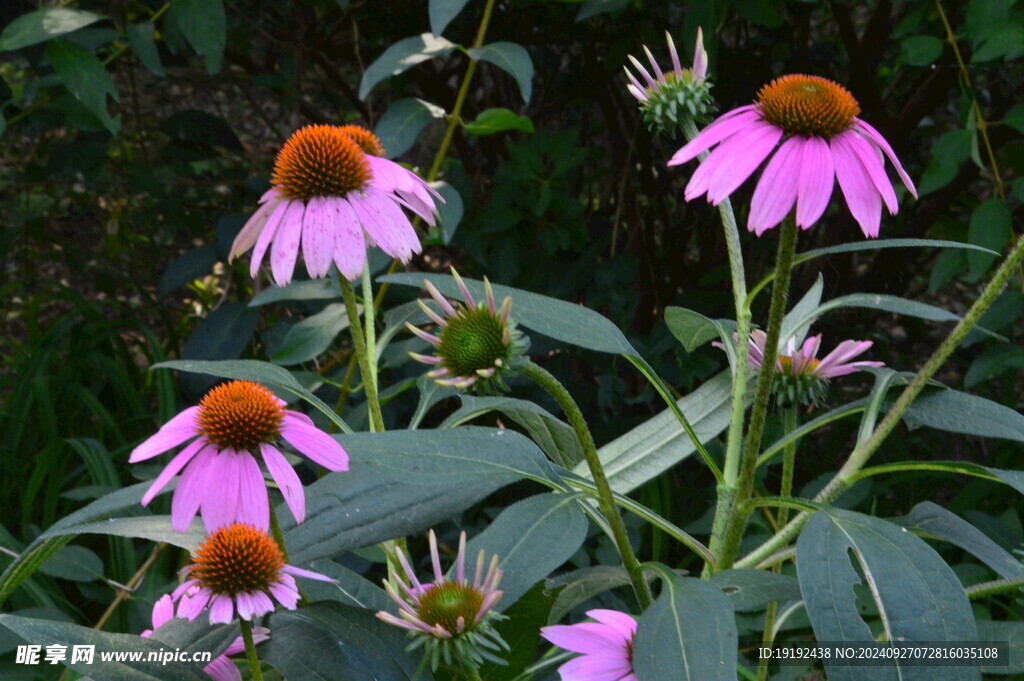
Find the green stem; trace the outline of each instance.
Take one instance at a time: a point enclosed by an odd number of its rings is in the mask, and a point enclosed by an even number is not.
[[[362,275],[362,290],[364,305],[363,311],[365,322],[365,333],[368,364],[373,384],[377,386],[378,382],[375,317],[375,303],[369,269],[369,265],[367,262]],[[383,431],[383,423],[381,423],[381,431]]]
[[[359,323],[360,318],[355,293],[350,282],[343,276],[339,276],[345,305],[349,320],[349,325],[357,359],[362,374],[364,390],[367,398],[370,428],[371,432],[383,432],[383,419],[377,392],[377,386],[369,362],[365,337]]]
[[[466,667],[465,670],[467,678],[471,681],[482,681],[480,674],[478,669],[474,667]]]
[[[996,580],[982,583],[967,588],[966,592],[970,600],[978,600],[990,596],[1013,591],[1020,591],[1024,590],[1024,577],[1019,578]]]
[[[283,535],[274,506],[271,504],[269,508],[270,514],[270,525],[271,535],[279,547],[283,555],[285,563],[289,563],[289,557]]]
[[[797,231],[795,220],[791,214],[783,221],[778,247],[765,344],[765,360],[759,372],[745,445],[740,467],[736,497],[722,526],[724,530],[719,541],[713,536],[711,550],[716,554],[719,569],[730,568],[735,559],[747,520],[747,514],[744,508],[753,491],[756,464],[768,411],[775,365],[774,358],[777,354],[788,294],[793,259],[796,247]]]
[[[549,372],[531,361],[527,361],[523,369],[525,374],[551,395],[563,410],[575,432],[596,487],[599,507],[607,520],[623,564],[630,578],[638,601],[642,609],[646,610],[653,601],[650,588],[643,574],[643,570],[630,545],[624,523],[616,505],[613,493],[602,465],[592,435],[576,402],[562,384]]]
[[[263,681],[263,676],[259,660],[256,652],[250,622],[240,618],[239,623],[245,648],[246,655],[251,672],[252,681]]]
[[[771,647],[774,637],[774,629],[777,610],[777,601],[772,601],[767,604],[762,641],[762,647]],[[765,681],[767,677],[770,658],[766,656],[758,659],[757,675],[756,677],[757,681]]]
[[[905,388],[884,418],[875,428],[871,436],[856,447],[844,465],[815,498],[816,502],[829,503],[845,491],[874,453],[892,431],[915,399],[926,386],[933,376],[996,300],[1024,259],[1024,236],[1021,236],[974,303]],[[758,563],[784,546],[795,537],[810,517],[810,513],[799,514],[770,539],[736,564],[737,567],[749,567]]]
[[[784,448],[782,478],[780,489],[780,497],[792,497],[792,492],[797,444],[797,439],[792,439],[786,443]],[[784,412],[784,433],[788,435],[796,430],[799,424],[797,404],[787,406]],[[782,527],[788,521],[789,507],[781,507],[778,513],[777,524]]]

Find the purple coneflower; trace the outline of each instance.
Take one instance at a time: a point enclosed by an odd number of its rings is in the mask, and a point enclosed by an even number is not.
[[[334,581],[327,576],[285,564],[284,555],[276,541],[264,531],[250,525],[233,523],[210,534],[193,555],[192,564],[186,568],[188,577],[172,594],[172,600],[178,601],[177,616],[191,621],[208,609],[210,624],[229,623],[237,617],[248,621],[274,611],[276,602],[286,609],[295,610],[300,596],[294,577],[299,576],[320,581]]]
[[[719,117],[672,157],[668,166],[683,164],[711,147],[716,147],[692,176],[684,192],[687,202],[706,193],[708,201],[716,205],[738,188],[768,156],[772,156],[754,189],[747,227],[759,235],[780,223],[796,205],[796,224],[806,230],[824,214],[831,196],[835,177],[852,214],[867,237],[878,237],[882,202],[893,215],[899,210],[896,194],[884,170],[883,155],[888,158],[910,193],[916,197],[916,189],[888,143],[876,129],[858,117],[860,106],[844,87],[822,77],[795,74],[779,77],[761,89],[756,103],[740,107]]]
[[[681,118],[687,116],[693,119],[701,119],[711,112],[710,93],[711,84],[707,80],[708,55],[704,48],[702,30],[698,28],[692,69],[683,69],[672,36],[665,32],[672,64],[672,69],[663,71],[648,48],[644,45],[643,49],[650,63],[653,74],[638,60],[630,55],[629,59],[638,73],[639,79],[624,66],[629,82],[627,88],[631,95],[639,101],[643,117],[649,128],[656,131],[667,130],[679,124]]]
[[[385,579],[385,589],[398,607],[398,616],[381,610],[376,616],[384,622],[409,630],[412,640],[409,650],[425,646],[426,658],[433,670],[441,662],[475,668],[485,661],[505,664],[495,653],[509,648],[491,624],[505,618],[492,610],[503,594],[498,588],[502,574],[497,556],[493,556],[488,566],[483,549],[478,554],[473,581],[469,581],[466,571],[466,534],[461,532],[453,579],[445,576],[441,568],[436,536],[431,529],[429,536],[434,581],[425,583],[420,582],[403,551],[398,549],[397,554],[407,580],[397,579],[398,591]]]
[[[435,346],[435,355],[409,353],[412,359],[438,367],[426,374],[439,384],[484,393],[508,391],[502,375],[517,369],[528,347],[528,342],[517,329],[514,321],[509,318],[512,301],[508,296],[498,308],[489,281],[485,278],[485,300],[478,303],[473,297],[457,272],[452,268],[452,274],[466,302],[452,304],[427,280],[424,285],[444,315],[439,315],[421,299],[419,305],[427,316],[438,325],[437,334],[432,334],[407,323],[407,327],[411,332]]]
[[[562,681],[637,681],[632,660],[637,621],[629,615],[614,610],[596,609],[585,613],[598,622],[588,622],[571,625],[558,625],[543,627],[540,634],[557,647],[583,654],[562,665],[558,670]]]
[[[264,386],[250,381],[232,381],[215,387],[205,395],[198,406],[186,408],[133,450],[128,461],[132,463],[147,460],[194,438],[161,472],[141,500],[143,506],[147,505],[175,475],[184,470],[172,500],[172,529],[185,532],[200,509],[207,532],[237,521],[265,530],[269,528],[269,500],[265,482],[257,460],[258,455],[279,487],[297,522],[304,520],[305,499],[302,485],[296,473],[276,445],[282,438],[302,454],[331,471],[348,470],[348,456],[339,443],[315,427],[311,419],[303,414],[285,409],[285,403]]]
[[[218,681],[242,681],[242,676],[236,665],[228,657],[244,652],[244,643],[242,637],[237,637],[224,652],[204,667],[206,673]],[[173,600],[170,594],[166,594],[155,603],[152,613],[152,629],[145,630],[139,635],[144,638],[149,638],[153,632],[174,617],[174,609]],[[269,630],[263,627],[254,627],[252,631],[254,644],[259,644],[269,639]]]
[[[349,281],[360,277],[365,266],[367,245],[375,245],[404,264],[422,248],[418,237],[403,209],[407,208],[433,226],[436,200],[444,201],[421,177],[384,157],[384,149],[377,137],[361,126],[310,125],[297,130],[279,150],[271,180],[273,187],[260,199],[262,204],[238,234],[231,248],[230,260],[254,247],[250,268],[254,278],[269,248],[272,276],[280,287],[291,281],[300,246],[310,278],[326,277],[332,261]]]

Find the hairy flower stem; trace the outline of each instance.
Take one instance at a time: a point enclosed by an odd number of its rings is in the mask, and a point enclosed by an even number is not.
[[[722,483],[718,486],[718,495],[712,533],[712,546],[721,541],[727,519],[735,501],[741,452],[749,373],[748,357],[751,313],[746,301],[747,289],[743,257],[738,227],[730,201],[727,197],[718,206],[722,222],[729,261],[737,327],[736,334],[736,362],[733,368],[730,423],[728,431]],[[699,134],[693,118],[685,117],[682,122],[682,129],[687,141],[693,140]],[[705,578],[710,574],[711,565],[706,562],[704,572]],[[698,156],[702,162],[709,153],[704,152]]]
[[[251,677],[252,681],[263,681],[263,676],[259,660],[256,652],[250,622],[240,618],[239,623],[244,644],[248,664],[251,671]]]
[[[791,271],[797,240],[797,227],[793,216],[788,216],[783,222],[780,235],[770,304],[765,346],[765,360],[758,376],[747,436],[740,468],[736,494],[723,525],[724,531],[719,543],[713,536],[711,549],[716,557],[718,569],[726,569],[732,566],[737,554],[748,516],[745,507],[753,492],[756,464],[768,411],[777,353],[788,295]]]
[[[351,284],[344,276],[340,276],[341,287],[349,321],[349,326],[355,350],[356,357],[359,364],[363,380],[364,391],[367,399],[370,428],[371,432],[382,432],[384,429],[375,376],[371,367],[368,352],[366,338],[359,322],[360,317],[355,293]],[[371,300],[364,300],[364,309],[373,304]]]
[[[649,585],[644,577],[642,568],[630,544],[624,523],[615,503],[613,493],[602,465],[592,435],[576,402],[562,384],[549,372],[531,361],[527,361],[523,368],[524,373],[555,399],[564,412],[575,432],[596,487],[599,507],[607,520],[623,564],[629,576],[638,601],[642,609],[647,609],[653,601]]]
[[[991,306],[1024,260],[1024,236],[1021,236],[974,303],[905,388],[884,418],[876,427],[869,438],[855,448],[844,465],[814,499],[821,503],[830,503],[847,489],[855,475],[866,463],[890,433],[932,377]],[[784,546],[795,537],[810,518],[810,513],[803,511],[766,542],[736,564],[737,567],[752,567]]]

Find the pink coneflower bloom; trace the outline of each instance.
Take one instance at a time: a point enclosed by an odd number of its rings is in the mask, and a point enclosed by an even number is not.
[[[419,239],[403,209],[407,208],[431,225],[435,225],[434,210],[440,195],[416,174],[383,157],[384,149],[377,137],[360,126],[309,125],[296,131],[279,151],[271,180],[273,187],[260,199],[262,204],[238,234],[231,248],[230,260],[254,247],[250,270],[254,278],[269,249],[273,280],[282,287],[291,281],[300,246],[310,278],[326,277],[333,259],[342,275],[352,281],[360,276],[365,266],[367,245],[375,246],[405,264],[422,249]]]
[[[466,533],[461,533],[453,578],[442,573],[436,537],[431,529],[429,536],[434,581],[425,583],[419,581],[404,551],[398,550],[397,555],[405,573],[406,580],[397,579],[398,591],[386,579],[383,586],[398,608],[398,616],[381,610],[376,616],[384,622],[409,630],[412,640],[408,649],[424,648],[432,669],[436,669],[440,661],[475,668],[486,661],[504,664],[492,651],[509,648],[491,624],[505,618],[492,610],[503,594],[498,588],[502,574],[497,556],[493,556],[487,566],[484,550],[479,551],[472,583],[466,572]]]
[[[193,563],[186,568],[187,579],[172,593],[172,600],[178,601],[177,616],[191,621],[208,609],[210,624],[229,623],[237,617],[248,621],[276,610],[275,602],[286,609],[295,610],[300,596],[294,577],[298,576],[321,581],[334,581],[327,576],[285,564],[283,553],[275,540],[264,531],[250,525],[232,523],[210,534],[192,557]]]
[[[558,670],[562,681],[637,681],[632,660],[637,621],[629,615],[614,610],[594,609],[585,614],[598,622],[588,622],[571,625],[558,625],[543,627],[540,634],[556,646],[582,655],[562,665]]]
[[[485,300],[477,302],[453,267],[451,272],[466,302],[452,304],[427,280],[424,285],[444,315],[439,315],[422,300],[418,301],[422,310],[438,327],[437,333],[433,334],[406,323],[411,332],[435,346],[436,355],[426,355],[410,352],[412,359],[438,367],[426,374],[440,385],[491,393],[508,390],[502,375],[517,369],[528,346],[528,342],[517,329],[515,323],[509,316],[512,304],[511,297],[506,297],[499,309],[490,284],[485,277]]]
[[[672,69],[663,71],[648,48],[643,47],[653,71],[653,75],[634,56],[629,58],[640,77],[635,76],[624,66],[629,83],[626,90],[639,102],[643,118],[652,131],[670,130],[679,125],[685,120],[703,120],[712,110],[710,93],[711,85],[706,79],[708,60],[703,45],[702,30],[698,29],[692,69],[683,69],[671,35],[666,32],[666,36],[672,63]]]
[[[779,77],[762,88],[755,103],[732,110],[718,118],[675,154],[667,165],[679,165],[716,146],[692,176],[683,194],[687,201],[704,194],[715,206],[737,189],[768,157],[772,156],[755,187],[748,219],[748,229],[759,235],[780,223],[796,205],[796,224],[806,230],[822,216],[829,202],[836,178],[850,211],[867,237],[878,237],[882,202],[893,215],[899,210],[896,195],[883,166],[883,155],[888,158],[910,193],[916,197],[916,189],[888,143],[876,129],[857,117],[861,107],[844,87],[821,77],[796,74]]]
[[[198,406],[186,408],[133,450],[128,461],[132,463],[147,460],[188,441],[192,440],[161,472],[141,500],[143,506],[147,505],[175,475],[184,470],[172,500],[172,529],[185,532],[200,509],[207,532],[236,521],[246,523],[265,530],[269,528],[269,502],[267,488],[256,457],[260,457],[280,489],[297,523],[304,519],[305,499],[302,485],[297,475],[276,445],[282,438],[302,454],[331,471],[348,470],[348,456],[339,443],[315,427],[311,419],[303,414],[285,409],[285,403],[262,385],[247,381],[232,381],[215,387],[205,395]]]
[[[242,676],[235,664],[230,661],[229,656],[236,655],[244,651],[244,643],[242,638],[238,636],[221,655],[215,658],[203,668],[205,672],[218,681],[242,681]],[[153,632],[174,617],[174,609],[173,600],[170,594],[166,594],[155,603],[152,613],[152,629],[147,629],[139,635],[144,638],[149,638]],[[254,644],[259,644],[269,639],[269,630],[263,627],[254,627],[252,631]]]

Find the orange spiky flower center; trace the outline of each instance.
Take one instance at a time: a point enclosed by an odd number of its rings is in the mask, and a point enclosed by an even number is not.
[[[792,357],[788,356],[779,356],[778,360],[782,368],[780,373],[792,375],[794,374],[793,363]],[[813,374],[820,362],[816,359],[811,359],[801,373],[806,375]]]
[[[277,543],[265,532],[250,525],[233,523],[214,531],[200,546],[193,557],[193,563],[190,568],[190,577],[199,581],[200,585],[209,589],[215,594],[234,595],[266,590],[278,580],[279,574],[285,565],[283,553]]]
[[[820,77],[800,74],[793,74],[777,78],[760,90],[757,98],[756,105],[763,119],[793,135],[820,137],[827,139],[844,131],[853,124],[853,120],[860,112],[859,104],[850,92],[835,82]]]
[[[218,448],[242,451],[258,449],[259,445],[272,442],[278,439],[285,409],[270,390],[260,384],[248,381],[232,381],[216,387],[207,393],[200,402],[196,420],[197,431]]]
[[[303,200],[318,197],[343,197],[350,192],[363,190],[372,178],[371,169],[361,146],[342,126],[322,125],[309,125],[298,130],[287,140],[278,153],[271,180],[281,195],[288,199]]]
[[[361,148],[364,153],[379,157],[385,156],[386,151],[379,138],[366,128],[358,125],[347,125],[341,127],[341,131],[348,136]]]
[[[470,628],[476,623],[476,617],[484,601],[483,593],[471,585],[457,582],[445,581],[425,587],[426,591],[420,596],[417,608],[417,614],[422,621],[431,626],[440,625],[449,632],[456,633],[458,628],[458,619],[462,616],[466,630]]]

